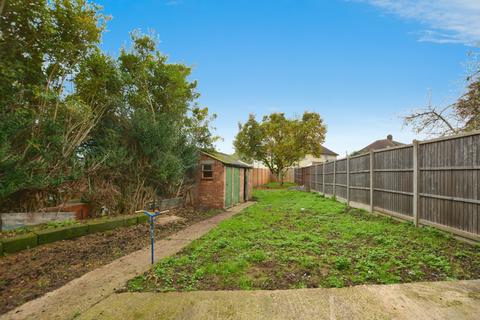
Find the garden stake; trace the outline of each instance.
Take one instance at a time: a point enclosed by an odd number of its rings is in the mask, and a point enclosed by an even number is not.
[[[151,212],[147,211],[143,211],[143,213],[149,217],[150,229],[151,251],[151,263],[153,266],[154,262],[154,218],[163,213],[165,213],[169,211],[170,210],[165,210],[165,211],[158,212],[160,211]]]

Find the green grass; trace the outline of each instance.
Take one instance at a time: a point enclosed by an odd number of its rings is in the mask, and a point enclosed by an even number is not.
[[[279,182],[270,182],[261,186],[262,189],[286,189],[297,185],[294,183],[288,182],[284,182],[282,186]]]
[[[156,290],[160,291],[187,290],[272,289],[327,287],[340,287],[363,284],[385,284],[406,282],[480,278],[480,247],[462,243],[444,233],[431,228],[416,228],[410,223],[372,215],[361,210],[349,208],[342,204],[316,194],[289,190],[256,190],[257,203],[236,216],[223,222],[215,229],[176,255],[161,261],[149,272],[128,282],[128,289],[134,291]]]

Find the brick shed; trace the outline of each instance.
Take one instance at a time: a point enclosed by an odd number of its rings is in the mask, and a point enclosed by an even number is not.
[[[234,156],[218,152],[201,152],[199,165],[195,177],[196,181],[194,191],[194,200],[195,206],[202,208],[220,208],[218,209],[228,208],[239,203],[251,200],[253,188],[252,179],[252,166],[241,161]]]

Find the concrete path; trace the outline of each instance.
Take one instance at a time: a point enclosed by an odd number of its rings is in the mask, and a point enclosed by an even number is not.
[[[349,319],[413,319],[417,320],[430,319],[480,319],[480,280],[465,281],[437,282],[391,285],[380,285],[360,286],[338,289],[311,289],[268,291],[223,291],[209,292],[203,291],[179,293],[125,293],[112,295],[79,316],[79,319],[187,319],[243,319],[247,320],[262,319],[268,320],[279,319]]]
[[[70,319],[74,318],[106,298],[112,295],[116,289],[121,287],[130,279],[147,271],[151,267],[150,260],[150,248],[148,247],[118,259],[109,264],[88,273],[70,282],[64,286],[37,299],[29,302],[1,316],[0,320],[9,319]],[[201,237],[221,222],[254,203],[250,202],[236,206],[225,212],[190,226],[171,236],[155,243],[155,254],[156,260],[175,254],[186,246],[192,241]]]

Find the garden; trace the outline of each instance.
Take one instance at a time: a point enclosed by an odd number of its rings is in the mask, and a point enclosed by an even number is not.
[[[123,226],[108,230],[100,231],[70,239],[36,246],[32,248],[0,257],[0,302],[0,315],[26,302],[41,296],[66,284],[72,280],[124,256],[146,247],[150,244],[148,235],[149,231],[148,223],[143,219],[138,224]],[[180,219],[169,223],[155,225],[156,240],[162,239],[191,225],[214,216],[222,211],[208,210],[201,211],[188,208],[171,209],[169,214]],[[5,238],[26,232],[30,232],[63,230],[67,224],[82,227],[86,223],[73,222],[67,223],[48,224],[9,232],[0,233],[0,238]],[[95,225],[99,226],[101,222],[96,221]]]
[[[149,272],[129,281],[127,287],[129,291],[160,291],[283,289],[327,287],[341,287],[365,284],[382,284],[463,279],[478,279],[480,275],[480,247],[462,242],[443,232],[429,227],[415,228],[412,223],[398,221],[388,217],[374,215],[316,194],[272,186],[254,191],[258,202],[234,217],[221,223],[218,227],[177,254],[161,261]]]

